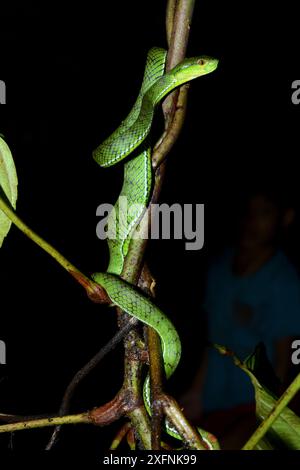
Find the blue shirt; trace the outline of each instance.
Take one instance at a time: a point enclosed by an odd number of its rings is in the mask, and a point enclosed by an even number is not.
[[[254,351],[257,344],[262,341],[265,345],[270,361],[274,364],[275,357],[274,342],[289,336],[295,336],[300,333],[300,279],[295,269],[284,254],[279,251],[255,273],[244,277],[234,275],[232,271],[233,251],[228,250],[217,262],[213,264],[208,274],[208,278],[205,308],[208,315],[209,331],[209,340],[228,347],[243,361]],[[221,409],[225,409],[254,401],[254,390],[250,380],[244,372],[234,365],[231,358],[222,356],[212,348],[208,349],[208,364],[202,398],[203,408],[205,412]]]

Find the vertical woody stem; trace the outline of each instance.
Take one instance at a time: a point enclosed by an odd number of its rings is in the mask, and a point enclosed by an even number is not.
[[[167,5],[166,22],[167,39],[169,44],[166,71],[173,67],[184,58],[188,40],[190,27],[194,5],[194,1],[186,0],[169,0]],[[163,366],[160,339],[156,332],[152,328],[148,328],[148,346],[150,366],[151,399],[152,407],[151,440],[153,450],[160,450],[161,432],[162,422],[164,411],[162,404],[162,390]],[[180,94],[172,93],[163,103],[163,107],[165,122],[165,131],[160,146],[159,161],[162,162],[166,157],[174,143],[179,133],[182,126],[185,114],[187,95],[186,91],[184,91]],[[151,203],[157,202],[163,179],[160,174],[159,182],[153,195]],[[157,155],[154,151],[152,163],[157,163]],[[180,95],[181,107],[178,106],[178,101]],[[184,86],[183,91],[188,89]]]
[[[167,11],[167,32],[169,47],[166,70],[168,71],[179,63],[185,57],[188,41],[191,23],[195,4],[195,0],[177,0],[176,5],[174,0],[169,0]],[[164,160],[178,138],[184,122],[186,111],[187,96],[189,85],[185,84],[170,94],[163,102],[163,109],[165,121],[165,132],[155,148],[152,159],[153,168],[156,169]]]

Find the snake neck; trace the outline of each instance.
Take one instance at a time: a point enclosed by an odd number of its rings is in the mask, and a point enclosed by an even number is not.
[[[181,84],[176,80],[176,77],[169,74],[166,74],[156,81],[148,91],[145,96],[143,101],[150,101],[154,108],[162,99],[165,96],[176,87]]]

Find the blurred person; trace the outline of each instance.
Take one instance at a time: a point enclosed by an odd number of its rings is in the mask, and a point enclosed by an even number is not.
[[[281,249],[281,242],[286,230],[292,225],[295,215],[294,209],[276,196],[276,192],[259,189],[250,194],[240,223],[237,240],[234,246],[226,250],[221,257],[214,262],[208,271],[206,295],[204,306],[207,317],[209,341],[226,346],[234,352],[243,361],[252,353],[259,342],[263,342],[276,374],[282,384],[282,391],[287,387],[292,353],[291,342],[300,332],[300,281],[297,271]],[[205,349],[204,357],[190,389],[182,396],[181,401],[185,414],[191,421],[204,427],[218,436],[223,449],[240,449],[256,428],[254,389],[248,376],[233,364],[232,358],[222,356],[212,347]]]

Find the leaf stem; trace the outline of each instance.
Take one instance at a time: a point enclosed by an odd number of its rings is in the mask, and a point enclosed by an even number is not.
[[[108,302],[107,296],[104,290],[96,283],[86,276],[51,245],[35,232],[19,217],[2,191],[0,191],[0,208],[16,227],[54,259],[59,264],[70,274],[84,287],[88,294],[94,301],[106,303]]]
[[[258,443],[263,437],[273,423],[288,404],[295,395],[300,389],[300,372],[293,381],[285,391],[276,403],[267,418],[263,420],[260,425],[252,435],[242,449],[243,450],[252,450]]]

